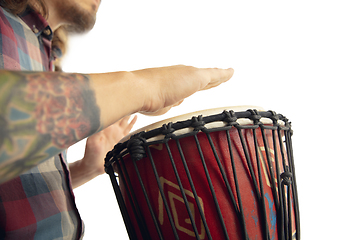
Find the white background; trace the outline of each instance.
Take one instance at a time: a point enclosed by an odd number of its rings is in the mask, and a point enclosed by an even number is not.
[[[69,51],[64,62],[64,70],[70,72],[93,73],[146,68],[182,64],[200,67],[231,67],[236,70],[232,80],[215,89],[198,93],[189,98],[181,105],[164,116],[151,118],[139,115],[135,129],[169,117],[202,109],[247,104],[260,106],[283,114],[291,120],[294,132],[293,142],[300,206],[302,239],[357,239],[360,217],[358,194],[359,128],[359,104],[360,54],[360,8],[351,1],[276,1],[202,0],[162,1],[158,0],[146,1],[118,1],[110,0],[102,2],[98,14],[98,20],[93,31],[83,36],[71,38]],[[127,239],[120,213],[108,176],[106,174],[75,190],[77,204],[86,226],[85,240],[100,239]],[[70,161],[82,158],[84,141],[69,150]]]

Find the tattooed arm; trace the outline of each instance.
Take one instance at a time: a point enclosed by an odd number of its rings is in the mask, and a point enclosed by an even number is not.
[[[161,114],[178,104],[184,99],[197,91],[212,88],[229,79],[233,73],[232,69],[225,70],[219,69],[200,69],[184,66],[168,67],[142,70],[131,72],[119,72],[87,75],[79,74],[53,73],[32,73],[0,71],[0,183],[10,179],[29,169],[82,139],[116,122],[123,117],[138,112],[149,114]]]
[[[8,180],[35,166],[44,160],[58,153],[65,148],[97,131],[100,127],[100,111],[96,103],[94,92],[90,87],[88,76],[77,74],[45,73],[30,73],[1,71],[0,78],[0,168],[0,183]]]

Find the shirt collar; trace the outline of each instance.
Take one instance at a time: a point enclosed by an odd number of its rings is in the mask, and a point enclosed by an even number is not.
[[[40,14],[30,8],[27,8],[23,13],[18,16],[29,26],[29,27],[34,33],[37,37],[41,35],[51,41],[53,36],[53,33],[48,23],[44,17]]]

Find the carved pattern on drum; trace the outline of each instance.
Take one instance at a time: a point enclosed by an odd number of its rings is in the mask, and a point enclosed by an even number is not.
[[[172,182],[167,180],[163,177],[160,177],[160,181],[161,185],[168,197],[168,201],[170,202],[171,211],[174,219],[175,225],[178,230],[187,234],[192,237],[195,237],[195,233],[192,228],[190,218],[186,218],[182,219],[179,213],[186,211],[184,200],[183,198],[169,189],[166,192],[165,188],[165,183],[168,188],[172,188],[180,194],[180,187],[176,184]],[[159,205],[159,221],[162,226],[164,222],[164,204],[160,192],[159,193],[158,201]],[[194,203],[188,198],[190,208],[193,218],[196,219],[195,208]],[[202,221],[199,216],[201,223],[201,230],[199,235],[200,239],[205,239],[205,229]],[[194,194],[190,191],[185,189],[185,194],[190,198],[194,199]],[[181,203],[185,207],[182,209],[176,208],[177,203]],[[204,207],[202,199],[198,197],[202,209],[204,212]]]

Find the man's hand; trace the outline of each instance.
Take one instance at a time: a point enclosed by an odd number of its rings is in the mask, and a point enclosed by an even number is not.
[[[129,122],[131,116],[127,116],[112,125],[88,138],[86,144],[85,151],[83,159],[76,162],[70,164],[70,170],[73,188],[75,188],[83,184],[97,176],[104,173],[104,159],[107,152],[111,150],[120,140],[130,132],[137,119],[137,115]]]
[[[179,65],[167,67],[152,68],[127,72],[116,72],[104,74],[95,74],[89,75],[92,80],[92,86],[96,94],[96,98],[100,109],[102,126],[110,125],[122,116],[132,114],[138,112],[151,115],[160,115],[166,112],[172,107],[180,104],[186,98],[198,91],[209,89],[217,86],[231,78],[234,72],[234,69],[202,68],[196,68],[190,66]]]
[[[153,115],[159,115],[164,113],[170,109],[171,107],[179,105],[184,99],[198,91],[209,89],[217,86],[224,82],[228,81],[232,76],[235,70],[231,69],[205,68],[197,68],[189,66],[178,65],[168,67],[156,68],[140,70],[132,72],[137,78],[143,79],[146,83],[146,91],[144,104],[140,111],[141,113]]]

